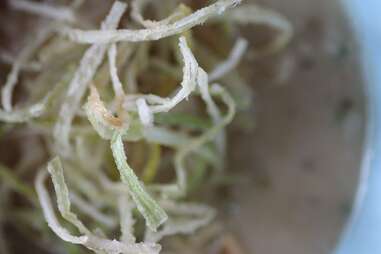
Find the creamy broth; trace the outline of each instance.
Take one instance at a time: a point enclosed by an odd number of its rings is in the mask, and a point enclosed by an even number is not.
[[[230,225],[249,253],[284,254],[315,254],[330,253],[337,242],[350,212],[357,185],[361,158],[365,116],[361,76],[356,51],[356,46],[342,10],[336,1],[268,0],[260,2],[277,10],[291,20],[295,30],[295,36],[289,48],[276,60],[263,59],[251,62],[253,86],[255,93],[255,118],[256,128],[251,135],[234,132],[234,138],[229,139],[235,148],[230,162],[232,170],[242,170],[249,178],[233,188],[233,205]],[[268,74],[277,73],[281,68],[287,68],[291,74],[283,81],[279,82],[278,78]]]

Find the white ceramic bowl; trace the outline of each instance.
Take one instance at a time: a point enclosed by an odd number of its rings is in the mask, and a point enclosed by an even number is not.
[[[360,47],[363,75],[365,79],[367,100],[368,102],[368,118],[362,173],[360,179],[355,205],[349,222],[336,250],[336,254],[374,254],[381,253],[381,0],[343,0],[343,3],[347,10],[355,32]]]

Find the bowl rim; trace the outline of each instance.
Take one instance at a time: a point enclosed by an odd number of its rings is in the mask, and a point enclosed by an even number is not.
[[[363,152],[363,156],[357,190],[352,212],[336,248],[334,254],[373,254],[377,252],[377,248],[381,250],[381,203],[379,197],[381,197],[381,158],[381,16],[379,12],[381,9],[381,0],[341,0],[355,35],[360,53],[361,65],[365,87],[366,109],[366,117],[367,119]]]

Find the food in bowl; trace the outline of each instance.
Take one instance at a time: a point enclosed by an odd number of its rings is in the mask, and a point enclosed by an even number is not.
[[[224,226],[224,213],[234,213],[234,207],[220,207],[231,203],[221,196],[232,186],[248,186],[232,169],[240,165],[231,158],[235,153],[244,154],[250,151],[242,151],[244,142],[234,146],[234,132],[250,132],[256,123],[252,109],[253,100],[248,62],[273,57],[286,49],[294,33],[294,28],[285,16],[264,6],[235,0],[222,0],[207,4],[199,1],[177,2],[131,1],[128,6],[123,2],[93,4],[89,1],[74,1],[70,3],[46,3],[18,0],[8,2],[12,12],[22,12],[35,17],[41,16],[41,21],[33,25],[34,32],[16,58],[3,53],[3,59],[11,63],[11,68],[2,90],[2,109],[0,116],[4,135],[18,147],[16,155],[10,148],[7,157],[12,158],[1,170],[4,181],[4,198],[9,200],[3,209],[15,211],[11,227],[22,228],[11,240],[16,242],[22,235],[31,237],[35,251],[83,253],[84,247],[97,253],[216,253],[241,253],[246,248],[241,245],[242,238]],[[286,57],[280,63],[274,77],[278,84],[284,84],[289,79],[294,63]],[[264,34],[262,43],[253,44],[253,30],[260,25]],[[342,109],[343,121],[351,120],[353,110]],[[51,196],[56,196],[58,214],[54,207]],[[251,195],[252,191],[247,190],[237,198]],[[8,241],[2,237],[4,249]],[[268,185],[265,175],[262,185]],[[46,185],[50,178],[53,186]],[[248,222],[256,219],[255,214]],[[226,129],[231,122],[231,130]],[[311,163],[306,161],[307,169]]]

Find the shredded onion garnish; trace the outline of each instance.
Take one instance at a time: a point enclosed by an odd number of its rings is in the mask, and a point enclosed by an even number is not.
[[[200,34],[192,32],[192,28],[199,25],[208,26],[207,20],[213,20],[213,26],[244,24],[263,24],[279,30],[278,37],[257,55],[272,53],[285,47],[292,34],[292,26],[283,16],[265,8],[250,4],[236,7],[241,0],[218,0],[193,12],[190,7],[175,1],[131,0],[131,12],[126,12],[127,5],[116,0],[97,30],[81,30],[98,27],[94,20],[102,20],[97,15],[89,12],[86,7],[91,1],[75,0],[66,6],[58,6],[51,3],[27,0],[8,1],[13,9],[41,16],[41,26],[35,40],[29,41],[16,58],[0,48],[0,60],[12,66],[2,90],[0,117],[0,135],[16,135],[8,131],[14,129],[24,147],[20,153],[19,170],[11,171],[0,165],[0,180],[7,182],[8,192],[14,191],[26,198],[32,207],[26,208],[25,215],[17,219],[33,229],[45,250],[58,252],[65,248],[55,237],[72,244],[73,253],[81,253],[82,246],[96,253],[109,254],[158,254],[161,250],[160,240],[175,241],[170,235],[198,235],[198,230],[210,224],[219,212],[205,202],[204,195],[197,195],[205,185],[211,196],[218,185],[214,180],[225,173],[224,159],[229,152],[226,128],[236,113],[243,114],[251,104],[251,91],[237,69],[246,67],[241,63],[249,49],[247,38],[238,37],[228,29],[221,29],[221,33],[212,31],[208,35],[235,42],[232,48],[226,48],[227,59],[217,56]],[[37,197],[27,181],[33,164],[41,165],[49,158],[46,169],[39,169],[34,181]],[[23,99],[14,103],[16,83],[25,93]],[[168,253],[182,253],[173,245],[168,243]],[[101,2],[99,8],[109,8],[107,2]],[[46,231],[45,221],[54,235]],[[29,137],[33,137],[40,142],[30,142]],[[49,242],[59,245],[53,250]],[[50,174],[52,186],[46,183]],[[55,192],[55,205],[50,199]],[[5,241],[0,230],[0,243]],[[126,27],[117,29],[120,23]]]
[[[72,10],[72,9],[65,7],[54,6],[44,3],[40,3],[32,1],[24,0],[10,0],[8,1],[12,8],[18,10],[27,12],[49,18],[57,20],[62,21],[72,22],[75,21],[75,16]]]
[[[108,47],[107,45],[92,45],[85,53],[73,78],[69,85],[64,103],[62,105],[59,114],[59,120],[55,126],[54,130],[54,134],[56,141],[57,151],[66,156],[70,153],[69,137],[71,124],[78,108],[81,100],[86,91],[87,86],[94,76],[96,71],[101,64]],[[116,1],[112,7],[109,14],[101,25],[101,30],[115,29],[118,25],[120,19],[127,7],[124,3]]]
[[[155,26],[151,29],[131,30],[127,29],[103,31],[100,30],[84,31],[76,29],[67,28],[61,31],[63,35],[76,42],[83,43],[109,43],[121,41],[139,42],[143,41],[158,40],[162,38],[181,33],[197,25],[204,23],[207,19],[223,13],[227,9],[235,6],[240,3],[241,0],[220,0],[209,6],[199,10],[188,16],[180,20],[170,24],[161,26]]]

